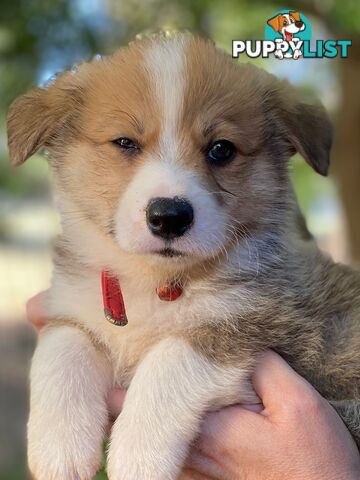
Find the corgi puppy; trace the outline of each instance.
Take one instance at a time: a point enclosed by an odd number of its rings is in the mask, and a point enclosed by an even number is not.
[[[356,439],[360,441],[360,275],[321,253],[306,231],[294,197],[288,171],[289,158],[297,151],[321,176],[328,173],[332,129],[323,107],[303,102],[290,85],[253,66],[235,62],[211,42],[185,33],[168,37],[160,35],[137,40],[109,57],[81,65],[76,72],[67,72],[46,88],[35,88],[12,103],[7,118],[9,150],[12,165],[19,165],[42,147],[47,148],[63,227],[54,250],[54,272],[47,302],[50,321],[40,334],[31,368],[31,395],[28,428],[28,459],[31,472],[36,480],[91,480],[99,468],[108,421],[107,392],[114,386],[128,388],[123,409],[112,429],[108,454],[107,472],[110,480],[176,480],[206,411],[239,402],[259,402],[249,382],[257,357],[266,349],[275,349],[334,405]]]

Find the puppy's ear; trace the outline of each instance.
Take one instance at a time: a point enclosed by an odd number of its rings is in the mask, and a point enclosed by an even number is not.
[[[281,15],[278,15],[274,17],[267,21],[267,24],[273,28],[275,32],[279,32],[280,30],[280,19]]]
[[[290,156],[298,152],[316,172],[324,176],[328,174],[333,133],[332,126],[327,113],[323,106],[318,102],[304,101],[298,91],[286,81],[280,80],[273,76],[266,73],[264,74],[263,107],[265,111],[268,124],[271,125],[269,132],[271,136],[284,153]]]
[[[284,105],[281,113],[287,135],[294,152],[297,151],[312,167],[316,172],[324,176],[328,174],[330,159],[330,152],[332,144],[332,126],[328,116],[324,108],[320,103],[314,104],[308,104],[300,101],[296,101],[293,105]]]
[[[58,80],[54,85],[44,89],[36,88],[18,98],[11,105],[7,114],[7,127],[9,154],[12,165],[17,166],[21,164],[42,147],[51,145],[65,125],[68,125],[78,109],[80,90],[73,85],[67,84],[66,78]]]
[[[300,18],[300,13],[295,11],[291,11],[289,12],[291,16],[296,20],[294,21],[298,21],[302,20]]]

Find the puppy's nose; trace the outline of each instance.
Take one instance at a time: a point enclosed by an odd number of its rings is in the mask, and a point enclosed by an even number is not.
[[[297,21],[296,20],[295,25],[297,28],[303,28],[301,27],[305,24],[301,21]]]
[[[192,206],[186,199],[177,197],[171,198],[160,197],[150,200],[146,212],[147,223],[150,230],[153,234],[161,237],[167,240],[171,240],[182,235],[191,227],[194,218],[194,214]]]

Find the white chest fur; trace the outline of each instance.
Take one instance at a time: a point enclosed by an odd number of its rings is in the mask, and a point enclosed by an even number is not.
[[[144,288],[144,284],[135,280],[121,279],[121,286],[129,322],[125,327],[115,326],[108,322],[104,317],[100,283],[100,272],[90,272],[78,279],[55,273],[49,299],[51,315],[62,318],[69,318],[89,330],[93,336],[106,346],[111,358],[115,383],[128,384],[132,376],[134,369],[142,357],[153,344],[166,336],[198,326],[201,322],[222,319],[220,313],[224,304],[231,305],[219,291],[215,291],[205,284],[196,285],[184,290],[182,294],[177,300],[170,302],[160,300],[156,293],[155,288]]]

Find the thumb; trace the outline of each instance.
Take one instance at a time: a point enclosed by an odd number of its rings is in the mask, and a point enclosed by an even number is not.
[[[304,395],[307,392],[312,393],[315,391],[312,386],[289,366],[282,357],[272,351],[267,351],[260,359],[253,375],[252,382],[255,390],[261,399],[265,410],[264,414],[269,413],[273,413],[282,409],[282,406],[287,404],[291,399],[296,398],[300,395]]]
[[[48,291],[43,291],[28,300],[26,304],[26,312],[28,320],[32,323],[36,330],[40,330],[47,322],[46,312],[44,311],[44,307],[45,299]]]

